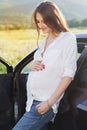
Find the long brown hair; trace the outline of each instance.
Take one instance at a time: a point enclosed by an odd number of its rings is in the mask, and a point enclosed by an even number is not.
[[[69,31],[69,29],[66,21],[64,17],[59,9],[56,5],[55,3],[48,1],[44,1],[46,2],[41,2],[36,8],[33,15],[34,19],[38,34],[38,38],[40,34],[40,32],[39,27],[37,25],[36,14],[39,13],[42,15],[44,22],[49,28],[51,28],[53,32],[57,33],[61,32],[65,32]]]

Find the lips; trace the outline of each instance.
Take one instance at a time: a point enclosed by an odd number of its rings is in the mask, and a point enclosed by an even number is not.
[[[41,28],[43,32],[44,30],[45,32],[46,28]]]

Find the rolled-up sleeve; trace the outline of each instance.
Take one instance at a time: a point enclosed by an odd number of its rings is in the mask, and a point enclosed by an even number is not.
[[[64,44],[63,57],[63,69],[64,67],[63,73],[63,77],[68,76],[68,77],[72,77],[73,78],[75,74],[77,67],[77,46],[76,37],[73,35],[70,36],[70,38],[69,36],[65,42],[67,43]]]

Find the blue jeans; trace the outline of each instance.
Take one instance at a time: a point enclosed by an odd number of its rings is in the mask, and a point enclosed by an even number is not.
[[[52,108],[47,112],[45,114],[41,115],[37,112],[37,110],[35,106],[41,102],[39,101],[35,101],[34,99],[33,105],[32,103],[31,110],[29,112],[25,112],[25,114],[23,116],[18,122],[12,130],[48,130],[47,125],[48,122],[54,117],[54,113]]]

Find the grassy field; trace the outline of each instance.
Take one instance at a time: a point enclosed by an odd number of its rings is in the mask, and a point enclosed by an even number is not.
[[[37,47],[37,34],[36,30],[29,29],[31,30],[22,30],[6,31],[0,31],[0,57],[1,57],[5,60],[11,65],[13,66],[17,64],[16,63],[28,53],[32,50]],[[81,28],[77,29],[75,28],[70,30],[74,33],[87,32],[87,28],[83,29]],[[0,64],[0,71],[5,70],[3,69],[2,68],[2,64]],[[43,36],[42,34],[41,39]]]
[[[36,47],[37,38],[37,34],[35,30],[18,30],[20,31],[14,30],[16,31],[1,31],[0,34],[0,57],[4,58],[5,60],[9,62],[9,64],[14,65],[23,57],[35,47]]]

